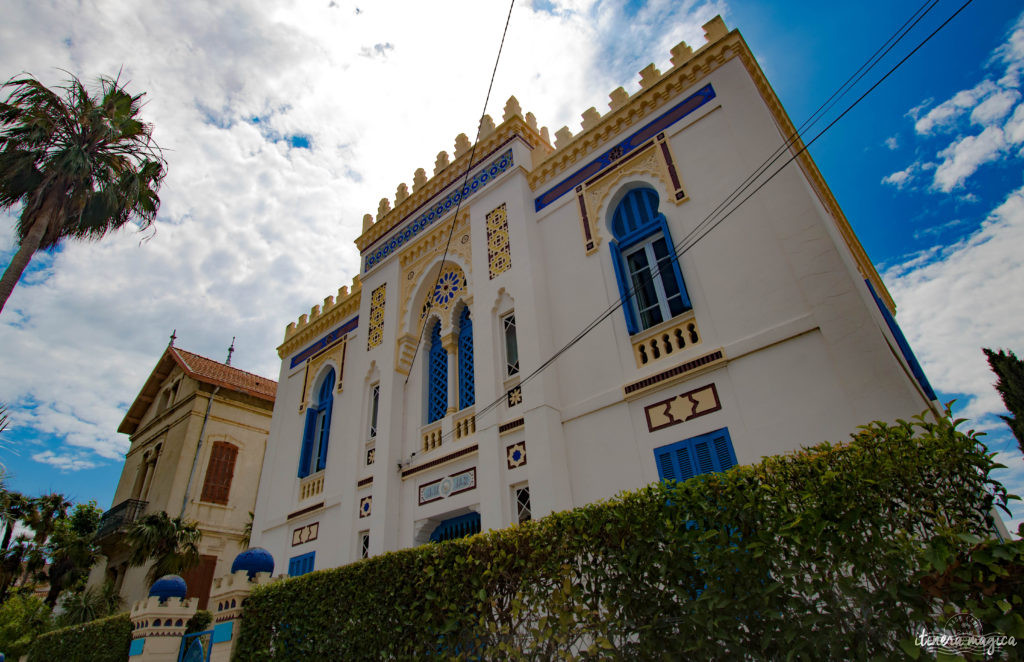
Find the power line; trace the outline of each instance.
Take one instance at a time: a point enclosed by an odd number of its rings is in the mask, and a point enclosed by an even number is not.
[[[451,225],[434,287],[428,293],[428,307],[432,305],[432,294],[438,286],[453,235],[462,201],[466,197],[464,193],[468,179],[474,165],[473,160],[480,138],[483,122],[504,44],[515,0],[511,0],[510,6],[499,47],[479,121],[475,138],[470,153],[464,178],[460,190],[460,195],[451,221]],[[403,384],[407,385],[427,324],[422,324],[410,363],[409,371]]]
[[[773,155],[767,159],[696,226],[673,246],[675,258],[679,258],[740,207],[820,138],[890,76],[968,6],[974,1],[967,0],[961,6],[829,123],[808,142],[803,145],[761,183],[719,218],[713,219],[719,212],[727,207],[741,195],[791,146],[800,139],[801,130],[796,130]],[[858,82],[915,27],[936,4],[938,0],[927,0],[869,59],[861,68],[847,79],[840,87],[812,116],[818,115],[823,107],[826,113],[840,99]],[[589,323],[560,349],[519,382],[520,387],[538,375],[629,300],[633,298],[642,283],[638,283]],[[504,394],[484,407],[474,415],[480,417],[494,409],[508,396]],[[660,273],[660,268],[656,263],[649,276],[651,280]],[[805,121],[801,128],[809,128],[822,118],[818,117],[812,121]],[[452,433],[446,433],[442,439],[449,437]]]

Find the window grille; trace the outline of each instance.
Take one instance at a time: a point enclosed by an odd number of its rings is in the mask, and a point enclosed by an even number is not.
[[[519,373],[519,362],[515,314],[508,314],[502,320],[505,343],[506,371],[506,377],[511,377]]]
[[[465,307],[462,311],[459,322],[459,338],[458,342],[459,352],[458,358],[459,378],[459,408],[462,409],[471,406],[475,403],[475,393],[473,359],[473,331],[469,308]]]
[[[442,419],[445,415],[447,408],[447,372],[448,360],[447,353],[441,344],[439,323],[435,323],[431,332],[431,344],[429,352],[428,373],[428,423]]]

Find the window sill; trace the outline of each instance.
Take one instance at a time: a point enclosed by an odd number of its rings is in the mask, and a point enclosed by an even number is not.
[[[701,339],[693,310],[691,309],[671,319],[631,336],[635,361],[638,368],[643,368],[671,356],[677,356],[701,343]]]

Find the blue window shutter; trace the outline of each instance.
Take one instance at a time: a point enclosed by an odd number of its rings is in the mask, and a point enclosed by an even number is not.
[[[314,408],[307,408],[306,420],[300,454],[298,470],[298,477],[302,478],[310,474],[310,463],[316,425],[315,424],[318,410]]]
[[[660,480],[676,480],[681,482],[699,474],[724,471],[737,464],[727,427],[722,429],[654,449],[654,454]]]
[[[289,559],[289,566],[288,573],[290,577],[300,576],[308,573],[313,570],[315,556],[315,552],[309,552],[309,553],[294,557]]]
[[[672,266],[673,274],[664,274],[663,278],[674,276],[678,286],[682,299],[683,304],[686,309],[692,309],[692,305],[689,299],[685,284],[678,261],[678,255],[669,230],[665,216],[659,213],[659,224],[661,231],[669,246]]]
[[[656,453],[656,457],[658,469],[659,479],[664,480],[678,480],[678,472],[673,461],[672,452],[667,450],[660,453]]]
[[[475,404],[475,391],[473,357],[473,332],[472,321],[470,317],[470,310],[466,306],[460,316],[460,323],[458,347],[459,354],[458,359],[459,385],[459,404],[460,410]]]
[[[443,347],[440,337],[440,323],[435,323],[431,333],[431,344],[429,352],[428,371],[428,411],[427,424],[444,418],[447,408],[447,380],[448,360],[447,353]]]
[[[675,449],[675,456],[677,464],[679,468],[679,476],[678,480],[684,481],[701,472],[695,471],[693,462],[691,458],[692,453],[687,446],[681,446]]]
[[[620,297],[625,318],[628,333],[631,335],[638,333],[639,329],[633,304],[629,295],[631,290],[631,286],[624,272],[624,261],[617,241],[609,241],[612,258],[613,266],[620,293]]]
[[[325,469],[330,435],[331,418],[333,406],[333,397],[329,397],[327,401],[321,405],[325,408],[325,415],[323,424],[324,428],[323,433],[323,442],[320,448],[320,453],[317,459],[316,472]]]

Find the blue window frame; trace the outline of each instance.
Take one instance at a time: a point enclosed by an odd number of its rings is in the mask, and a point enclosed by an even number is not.
[[[309,552],[309,553],[293,557],[289,559],[288,575],[291,577],[299,576],[314,571],[315,552]]]
[[[629,333],[634,334],[651,327],[691,309],[691,304],[686,290],[665,216],[658,212],[659,198],[652,188],[638,188],[629,191],[615,209],[612,216],[611,229],[614,239],[609,243]]]
[[[448,359],[447,353],[441,343],[439,322],[435,322],[431,331],[431,342],[429,351],[428,370],[427,378],[428,382],[428,411],[427,424],[442,419],[445,415],[447,408],[447,381]]]
[[[298,469],[298,477],[302,478],[325,468],[328,449],[335,377],[334,369],[330,368],[326,374],[321,378],[316,404],[308,406],[307,411]]]
[[[473,359],[473,331],[469,307],[464,307],[460,315],[459,324],[458,356],[459,388],[459,404],[460,410],[475,404],[475,393]]]
[[[654,449],[654,455],[660,480],[684,481],[699,474],[724,471],[737,464],[736,458],[727,427],[715,431]]]
[[[441,522],[433,531],[430,536],[430,540],[434,542],[439,542],[456,539],[473,535],[481,531],[481,526],[480,513],[472,512],[467,514],[447,519]]]

